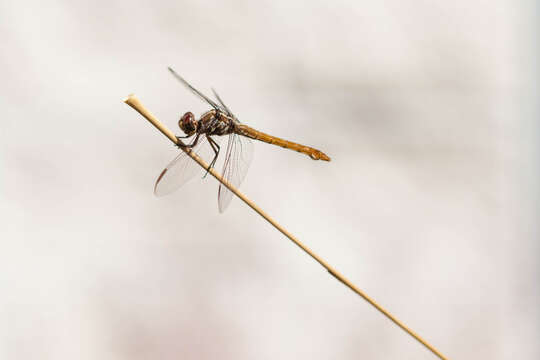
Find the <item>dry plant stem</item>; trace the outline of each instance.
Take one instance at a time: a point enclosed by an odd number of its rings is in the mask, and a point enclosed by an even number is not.
[[[280,225],[238,190],[223,179],[220,174],[211,168],[209,173],[213,176],[273,226],[327,270],[334,277],[364,299],[389,319],[419,342],[441,359],[447,359],[446,357],[403,323],[396,318],[366,294],[329,265],[321,258],[302,243],[293,235]],[[167,137],[177,145],[183,145],[170,130],[163,125],[157,118],[150,113],[134,95],[130,95],[123,101],[133,108],[143,116]],[[209,168],[207,163],[198,156],[192,152],[187,153],[200,165],[205,169]]]

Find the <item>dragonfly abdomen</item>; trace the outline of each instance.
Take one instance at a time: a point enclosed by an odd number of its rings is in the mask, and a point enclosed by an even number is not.
[[[309,156],[314,160],[321,160],[330,161],[329,157],[321,151],[307,146],[296,143],[286,140],[270,135],[264,133],[242,124],[243,125],[236,125],[234,131],[241,135],[270,144],[279,146],[305,154]]]

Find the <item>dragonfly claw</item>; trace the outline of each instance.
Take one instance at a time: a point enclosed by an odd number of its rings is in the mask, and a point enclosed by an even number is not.
[[[201,178],[204,179],[205,179],[208,174],[213,167],[213,164],[210,164],[206,170],[205,175]]]
[[[181,148],[185,148],[188,146],[184,144],[181,139],[183,138],[181,137],[176,136],[177,142],[175,145],[176,147]]]

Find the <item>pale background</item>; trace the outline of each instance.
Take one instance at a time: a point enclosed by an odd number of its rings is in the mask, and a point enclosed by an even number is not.
[[[218,214],[215,179],[195,180],[169,197],[157,199],[152,194],[153,181],[177,150],[121,100],[132,91],[172,130],[184,111],[203,112],[209,108],[178,84],[165,69],[171,65],[204,92],[214,86],[242,121],[270,133],[317,147],[331,155],[332,163],[314,162],[307,157],[264,144],[256,144],[254,162],[241,189],[304,242],[402,320],[452,359],[534,359],[539,357],[538,168],[537,58],[534,2],[494,1],[288,1],[203,3],[195,1],[136,2],[0,1],[1,218],[0,243],[0,359],[434,359],[433,355],[337,281],[236,198],[225,215]]]

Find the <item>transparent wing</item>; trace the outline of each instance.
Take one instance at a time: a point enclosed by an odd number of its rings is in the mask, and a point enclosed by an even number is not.
[[[223,110],[230,116],[234,118],[236,118],[235,117],[230,110],[224,103],[214,88],[212,88],[212,91],[220,104],[222,109]]]
[[[178,74],[170,67],[168,67],[168,70],[172,73],[174,77],[195,94],[205,101],[209,104],[216,109],[220,109],[219,105],[196,89]]]
[[[229,135],[229,141],[225,156],[223,170],[222,174],[224,179],[229,183],[235,187],[238,188],[244,179],[252,160],[253,152],[253,145],[250,139],[234,133]],[[218,206],[221,213],[225,211],[232,199],[233,193],[221,183],[218,192]]]
[[[154,194],[157,196],[163,196],[172,193],[190,180],[196,175],[204,169],[199,165],[188,155],[184,151],[180,150],[180,154],[168,164],[166,168],[161,172],[156,181],[154,188]],[[192,151],[196,153],[206,161],[212,160],[214,154],[206,138],[207,137],[201,137],[196,146],[194,146]]]

